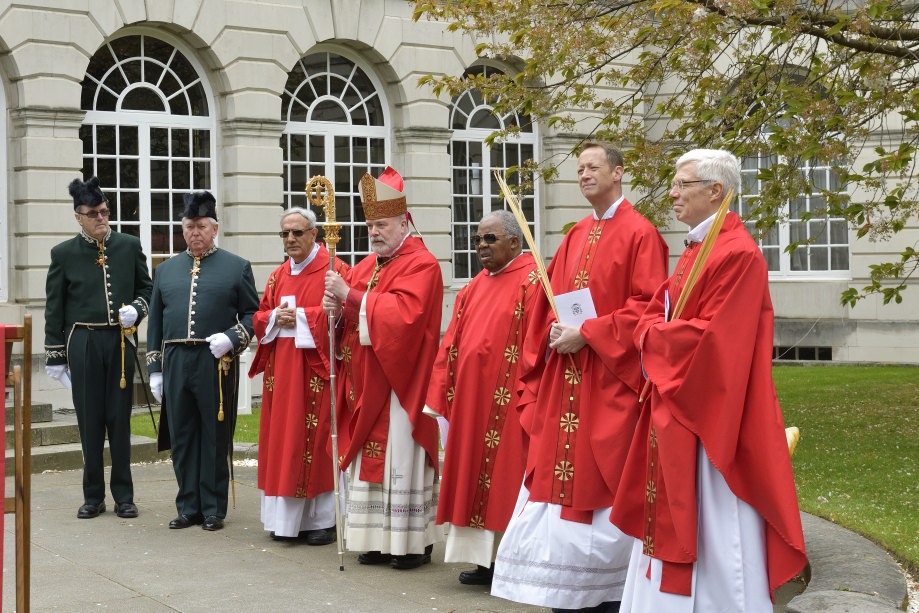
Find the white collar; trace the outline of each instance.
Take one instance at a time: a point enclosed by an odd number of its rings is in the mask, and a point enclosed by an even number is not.
[[[717,213],[717,211],[693,228],[688,231],[687,240],[690,242],[703,242],[709,228],[712,224]],[[731,211],[727,212],[731,214]]]
[[[593,216],[595,220],[600,220],[598,219],[606,220],[610,219],[615,213],[619,206],[624,200],[624,196],[625,195],[621,196],[606,210],[601,218],[597,217],[596,211],[593,212]]]
[[[313,245],[314,246],[309,256],[300,263],[296,263],[292,258],[288,260],[290,264],[290,274],[293,276],[299,275],[314,259],[319,249],[319,243]]]

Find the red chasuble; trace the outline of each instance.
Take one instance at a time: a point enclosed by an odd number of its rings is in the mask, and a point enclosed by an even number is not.
[[[801,524],[783,421],[772,379],[773,311],[768,289],[768,270],[762,254],[736,215],[730,212],[679,320],[664,322],[664,290],[669,290],[670,305],[675,305],[701,244],[693,242],[682,255],[673,276],[658,290],[636,329],[635,340],[641,344],[643,365],[653,385],[650,401],[645,403],[610,519],[623,531],[644,541],[645,554],[665,561],[661,590],[688,594],[697,541],[696,458],[698,441],[735,496],[751,505],[765,519],[767,560],[770,591],[794,577],[806,562]]]
[[[344,307],[344,331],[341,345],[342,361],[338,396],[341,466],[346,469],[358,454],[362,454],[360,480],[382,484],[389,422],[390,392],[394,391],[413,426],[413,438],[426,452],[432,466],[438,467],[438,429],[435,421],[422,413],[426,392],[439,339],[442,314],[443,284],[439,263],[419,238],[409,236],[394,256],[387,258],[370,255],[357,264],[345,277],[351,289]],[[367,322],[372,346],[360,345],[358,332],[358,316],[365,293]]]
[[[297,307],[303,309],[317,349],[297,349],[293,337],[276,337],[271,343],[259,344],[249,373],[250,377],[264,373],[259,440],[258,487],[268,496],[308,498],[333,490],[333,471],[331,462],[328,318],[321,306],[326,272],[329,268],[329,252],[321,246],[316,256],[298,276],[290,275],[290,262],[285,262],[270,275],[259,309],[252,320],[255,333],[260,342],[265,335],[269,318],[273,309],[280,305],[282,297],[294,295]],[[348,270],[347,264],[336,259],[336,270],[342,275]]]
[[[452,317],[436,359],[427,397],[427,405],[448,419],[450,426],[436,522],[504,532],[510,520],[524,472],[527,442],[516,411],[518,397],[516,393],[517,374],[524,333],[536,298],[542,291],[535,272],[536,264],[531,254],[523,253],[497,275],[491,275],[485,269],[458,293]]]
[[[611,506],[638,414],[637,396],[641,378],[639,359],[632,338],[635,325],[654,291],[666,277],[667,247],[657,230],[625,200],[608,221],[585,218],[568,231],[548,269],[554,295],[589,287],[598,316],[580,326],[587,345],[575,354],[561,355],[548,349],[548,332],[554,317],[543,294],[537,302],[533,321],[527,332],[521,372],[521,423],[531,436],[525,484],[530,489],[530,500],[562,505],[562,518],[589,523],[592,510]]]

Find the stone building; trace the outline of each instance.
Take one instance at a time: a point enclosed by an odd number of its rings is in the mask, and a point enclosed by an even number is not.
[[[392,165],[403,174],[414,222],[443,266],[447,317],[456,291],[478,270],[469,239],[482,212],[502,205],[490,172],[527,159],[565,159],[581,136],[557,133],[517,115],[498,116],[474,93],[450,101],[417,84],[422,75],[498,70],[513,73],[514,66],[477,62],[472,41],[436,22],[412,22],[412,4],[403,0],[53,0],[14,3],[0,0],[0,81],[3,85],[0,160],[7,170],[0,180],[0,321],[15,322],[32,312],[36,327],[34,352],[42,353],[44,286],[51,247],[76,232],[66,186],[75,176],[96,174],[112,203],[114,229],[139,235],[152,266],[184,248],[179,219],[182,194],[192,189],[210,189],[217,197],[220,222],[219,244],[251,260],[260,288],[283,254],[276,235],[281,207],[305,204],[304,182],[317,173],[332,179],[343,236],[338,254],[351,260],[368,252],[357,187],[359,176]],[[782,252],[793,226],[781,227],[764,250],[774,269],[772,289],[778,315],[776,341],[784,357],[849,361],[919,362],[916,302],[884,306],[871,299],[852,309],[840,306],[839,293],[849,286],[864,286],[869,264],[894,249],[890,245],[858,243],[843,222],[827,220],[829,238],[802,261]],[[577,190],[573,160],[568,156],[555,183],[538,185],[522,202],[544,255],[550,257],[560,240],[562,227],[588,211]],[[509,122],[522,126],[520,138],[490,148],[483,143],[492,130]],[[666,233],[676,256],[680,251],[682,230]],[[52,386],[38,377],[35,395]],[[915,228],[898,240],[916,242]]]

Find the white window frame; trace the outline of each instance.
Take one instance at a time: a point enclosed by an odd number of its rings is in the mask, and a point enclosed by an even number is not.
[[[460,101],[464,98],[471,99],[473,104],[467,118],[465,129],[454,129],[450,140],[451,168],[451,205],[452,269],[454,284],[463,285],[478,273],[467,276],[459,275],[461,263],[457,258],[464,258],[470,272],[480,270],[475,251],[469,239],[475,233],[479,219],[457,220],[457,200],[478,196],[482,198],[482,216],[494,211],[506,208],[503,197],[492,176],[494,170],[506,170],[507,164],[500,165],[492,161],[494,148],[501,147],[525,147],[532,147],[533,159],[538,159],[539,151],[538,126],[534,123],[531,131],[514,135],[488,146],[485,141],[495,130],[469,127],[472,117],[481,112],[488,112],[497,122],[500,130],[506,128],[511,116],[520,124],[520,113],[509,113],[502,117],[495,113],[492,106],[485,101],[476,102],[474,97],[482,95],[469,90],[452,100],[449,122],[452,129],[455,114],[459,112]],[[533,193],[518,198],[532,203],[533,219],[528,219],[530,230],[534,237],[540,236],[540,183],[537,179],[533,185]],[[467,165],[455,165],[454,147],[458,145],[467,146],[472,142],[481,146],[482,158],[480,162],[470,160]],[[461,191],[455,179],[458,173],[465,175],[467,186],[472,187],[477,184],[481,193]],[[500,70],[489,66],[480,66],[471,69],[484,69],[486,73]]]
[[[757,238],[754,221],[745,221],[746,225],[764,253],[768,250],[777,251],[779,266],[779,270],[769,269],[769,280],[851,280],[851,247],[847,223],[844,218],[825,216],[813,218],[806,222],[797,222],[789,218],[792,203],[785,201],[780,212],[781,218],[765,237]],[[828,236],[826,242],[813,245],[802,244],[795,249],[794,253],[789,253],[785,250],[792,241],[792,227],[793,223],[806,223],[809,227],[806,232],[822,223],[826,224],[826,232],[832,235],[830,224],[843,224],[845,228],[846,240],[845,244],[832,242],[832,236]],[[784,158],[772,156],[755,158],[751,156],[743,160],[741,174],[741,192],[738,197],[741,215],[749,213],[748,199],[761,193],[761,181],[755,178],[763,162],[768,164],[773,158],[781,163],[785,162]],[[828,248],[827,265],[832,266],[832,250],[844,247],[847,251],[847,265],[846,269],[811,270],[810,255],[812,249]],[[832,171],[830,166],[813,166],[807,161],[803,166],[798,166],[798,171],[810,175],[815,172],[823,173],[826,185],[830,184]],[[809,195],[802,193],[798,197],[803,203],[803,210],[824,208],[825,204],[814,203],[820,196],[816,194]],[[806,270],[792,270],[792,258],[803,258],[807,266]],[[744,186],[755,185],[755,190],[745,194]],[[746,168],[749,162],[754,162],[755,166]]]
[[[121,38],[132,36],[143,36],[156,39],[174,47],[193,67],[202,86],[208,106],[208,116],[175,115],[170,112],[124,110],[120,108],[125,96],[131,91],[142,86],[138,83],[129,84],[121,93],[115,111],[87,110],[83,122],[83,126],[128,126],[137,128],[138,147],[136,156],[117,153],[110,155],[95,154],[94,159],[137,159],[138,177],[139,220],[135,222],[112,221],[113,228],[138,226],[143,250],[146,256],[149,269],[153,270],[152,237],[151,162],[154,158],[171,160],[172,156],[152,156],[150,146],[150,133],[153,128],[199,130],[207,130],[209,135],[209,191],[217,195],[216,187],[218,174],[216,103],[209,83],[204,77],[207,73],[193,51],[179,40],[166,36],[160,31],[153,32],[143,28],[129,28],[110,39],[100,49]],[[172,177],[170,172],[169,188],[155,190],[159,193],[186,193],[199,187],[192,185],[189,189],[172,187]],[[102,185],[103,191],[108,194],[120,191],[120,184],[114,186]],[[155,254],[158,261],[178,253],[172,248],[168,254]],[[181,219],[171,219],[170,224],[181,227]],[[150,91],[158,91],[148,85]],[[157,221],[157,225],[163,225],[163,221]],[[98,88],[93,79],[93,88]]]
[[[357,250],[353,248],[360,234],[367,235],[363,220],[355,221],[357,211],[362,213],[359,181],[352,180],[357,173],[370,172],[374,177],[382,173],[391,158],[391,147],[389,106],[385,97],[383,85],[372,70],[359,58],[338,47],[318,47],[298,58],[297,62],[316,54],[326,54],[327,61],[334,55],[353,63],[353,70],[361,70],[374,88],[374,92],[361,92],[365,101],[374,96],[378,99],[382,114],[382,125],[365,125],[354,123],[348,108],[343,109],[349,120],[340,122],[316,121],[311,118],[318,105],[330,101],[343,106],[341,98],[327,93],[316,98],[307,110],[306,121],[290,121],[289,108],[281,108],[289,113],[281,118],[285,123],[282,131],[281,146],[284,151],[284,209],[298,205],[306,185],[294,185],[290,169],[294,162],[308,167],[306,179],[318,174],[327,177],[334,186],[348,185],[348,190],[335,189],[336,223],[341,225],[341,238],[349,237],[350,248],[339,247],[336,255],[353,265],[370,252],[368,242],[367,249]],[[354,150],[350,148],[348,161],[335,161],[335,141],[337,137],[350,139],[357,138],[383,141],[383,159],[379,161],[354,162]],[[291,135],[322,138],[325,155],[323,161],[292,160],[289,145]],[[324,211],[313,209],[319,220],[317,224],[321,229],[325,224]],[[314,79],[330,74],[329,70],[308,75]],[[310,86],[307,82],[301,82],[298,87]],[[294,92],[286,91],[292,97]]]

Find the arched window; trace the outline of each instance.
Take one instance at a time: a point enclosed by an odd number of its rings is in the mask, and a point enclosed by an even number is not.
[[[456,281],[468,280],[482,270],[470,241],[483,215],[506,206],[492,171],[515,167],[535,158],[537,138],[529,116],[513,112],[498,116],[479,91],[472,89],[454,98],[450,119],[453,134],[449,145],[452,170],[452,207],[453,275]],[[534,236],[538,235],[537,187],[517,196]],[[509,126],[520,126],[519,135],[488,145],[485,139],[495,131],[504,129]],[[486,76],[497,71],[485,65],[468,69],[467,74],[481,74]],[[518,174],[509,178],[509,183],[520,183]]]
[[[329,52],[317,52],[301,58],[290,72],[282,99],[282,119],[286,122],[281,139],[283,153],[285,207],[299,206],[308,208],[304,188],[309,178],[318,175],[326,176],[333,185],[336,197],[336,220],[342,226],[336,255],[353,264],[370,251],[358,187],[360,179],[367,171],[377,177],[385,167],[388,146],[383,104],[375,84],[364,70],[348,58]],[[314,209],[321,224],[325,221],[324,211]]]
[[[102,47],[92,57],[82,85],[81,108],[87,112],[80,133],[83,144],[83,178],[95,175],[110,201],[113,228],[139,237],[153,267],[186,248],[180,227],[184,194],[192,190],[211,189],[216,177],[214,161],[215,142],[214,125],[208,93],[200,77],[201,71],[172,44],[145,34],[118,37]]]

